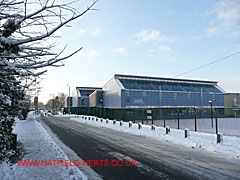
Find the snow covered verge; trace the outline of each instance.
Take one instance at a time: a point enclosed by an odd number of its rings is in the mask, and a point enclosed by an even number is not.
[[[216,134],[214,134],[199,132],[189,131],[190,137],[185,138],[184,130],[170,129],[170,134],[166,134],[166,128],[160,127],[155,127],[155,130],[152,130],[150,125],[140,125],[143,127],[140,129],[138,129],[138,124],[132,124],[130,128],[128,122],[121,122],[122,124],[120,127],[120,121],[115,121],[115,125],[113,120],[107,120],[108,122],[104,119],[98,118],[91,116],[84,116],[74,115],[76,116],[69,119],[82,123],[85,123],[96,126],[108,128],[119,131],[133,134],[137,135],[150,137],[158,140],[162,140],[176,144],[185,146],[193,148],[200,148],[211,152],[215,152],[221,155],[227,156],[229,157],[240,158],[240,138],[233,136],[223,136],[223,142],[217,145],[217,138]]]
[[[23,147],[23,156],[22,160],[39,160],[43,161],[56,160],[68,160],[68,158],[63,152],[55,143],[40,123],[36,119],[40,116],[32,114],[34,112],[29,112],[27,119],[24,121],[17,120],[16,124],[14,128],[14,133],[18,134],[18,143],[20,142]],[[80,180],[86,180],[87,178],[80,171],[77,167],[71,166],[30,166],[18,166],[18,163],[12,165],[9,161],[5,161],[0,164],[0,179],[5,180],[12,179],[10,180],[40,179],[57,179]]]
[[[67,114],[63,115],[62,113],[58,113],[58,115],[54,115],[52,116],[63,117],[75,117],[77,115],[73,114]]]

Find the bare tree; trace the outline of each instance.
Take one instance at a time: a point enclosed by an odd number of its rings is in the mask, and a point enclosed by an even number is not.
[[[53,105],[54,99],[49,99],[46,104],[45,106],[47,110],[53,110]]]
[[[73,21],[81,17],[89,11],[94,10],[93,7],[97,1],[93,1],[83,12],[78,12],[73,6],[76,1],[62,4],[58,4],[53,0],[37,0],[32,2],[17,0],[0,0],[0,159],[6,155],[11,146],[12,141],[11,137],[12,125],[14,121],[14,117],[19,115],[19,107],[24,105],[27,102],[25,96],[28,91],[34,90],[39,81],[39,76],[45,73],[48,66],[60,67],[65,65],[61,62],[72,56],[81,50],[82,47],[78,48],[70,54],[65,56],[62,55],[64,50],[57,52],[54,51],[55,45],[51,39],[55,39],[56,32]]]
[[[58,93],[59,99],[59,105],[60,111],[63,107],[64,108],[66,97],[67,99],[67,94],[63,92],[59,92],[61,93]]]
[[[54,66],[59,67],[64,65],[62,64],[56,64],[72,56],[82,49],[81,47],[72,53],[64,57],[61,57],[62,51],[58,53],[53,52],[54,44],[47,45],[50,38],[54,38],[53,34],[68,23],[82,16],[90,10],[94,10],[92,8],[97,1],[94,1],[84,12],[77,14],[75,9],[71,7],[72,3],[56,5],[55,1],[51,2],[47,0],[45,3],[39,3],[39,9],[29,14],[27,9],[32,7],[26,2],[18,2],[14,0],[8,2],[4,0],[0,3],[0,17],[1,21],[0,42],[1,46],[0,47],[1,58],[0,65],[2,70],[7,70],[14,68],[18,70],[18,71],[8,73],[22,76],[20,77],[31,76],[38,76],[47,71],[45,70],[37,71],[47,66]],[[72,13],[71,17],[67,19],[64,16],[65,12],[67,14]],[[21,7],[25,7],[23,13],[17,12],[15,11],[18,9],[22,10]]]

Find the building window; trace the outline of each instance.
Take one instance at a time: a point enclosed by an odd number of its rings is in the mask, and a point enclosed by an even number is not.
[[[162,103],[163,98],[163,94],[161,90],[160,89],[159,96],[160,103]]]
[[[174,92],[174,99],[177,104],[178,97],[178,93],[176,92]]]
[[[144,91],[143,94],[143,102],[147,102],[147,92]]]
[[[126,102],[130,102],[130,95],[129,91],[126,91],[125,94],[126,98]]]
[[[213,103],[216,104],[216,94],[213,94]]]
[[[188,95],[188,99],[190,103],[191,101],[192,95],[189,91]]]
[[[201,91],[201,95],[200,93],[201,99],[201,104],[203,107],[204,103],[204,96],[202,88]]]

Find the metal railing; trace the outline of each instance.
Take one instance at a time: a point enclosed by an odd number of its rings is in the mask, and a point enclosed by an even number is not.
[[[179,129],[183,129],[188,128],[193,131],[200,131],[205,132],[216,133],[220,132],[229,135],[233,135],[240,136],[240,109],[234,108],[212,107],[162,107],[140,108],[112,108],[90,107],[71,107],[71,114],[86,115],[95,116],[101,118],[106,118],[114,120],[131,121],[134,123],[137,122],[144,124],[150,124],[163,127],[169,126],[173,128]]]

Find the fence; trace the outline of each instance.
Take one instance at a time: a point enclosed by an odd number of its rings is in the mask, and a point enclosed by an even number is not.
[[[140,122],[143,124],[152,124],[163,127],[169,126],[178,129],[183,129],[188,128],[191,130],[214,133],[219,132],[223,133],[227,135],[233,135],[240,136],[240,109],[228,108],[219,108],[211,107],[207,108],[199,107],[187,107],[175,108],[171,107],[151,108],[111,108],[89,107],[71,107],[70,111],[72,114],[85,115],[89,115],[98,117],[125,121]],[[67,111],[67,108],[64,110]]]
[[[214,117],[217,115],[219,117],[225,117],[230,116],[225,113],[225,109],[223,108],[202,108],[190,107],[175,108],[171,107],[157,108],[112,108],[90,107],[71,107],[71,113],[76,114],[97,116],[97,117],[113,119],[126,121],[145,120],[149,120],[149,121],[153,120],[174,119],[188,119],[195,118],[195,116],[198,118],[207,118]],[[65,110],[67,111],[67,107]]]

